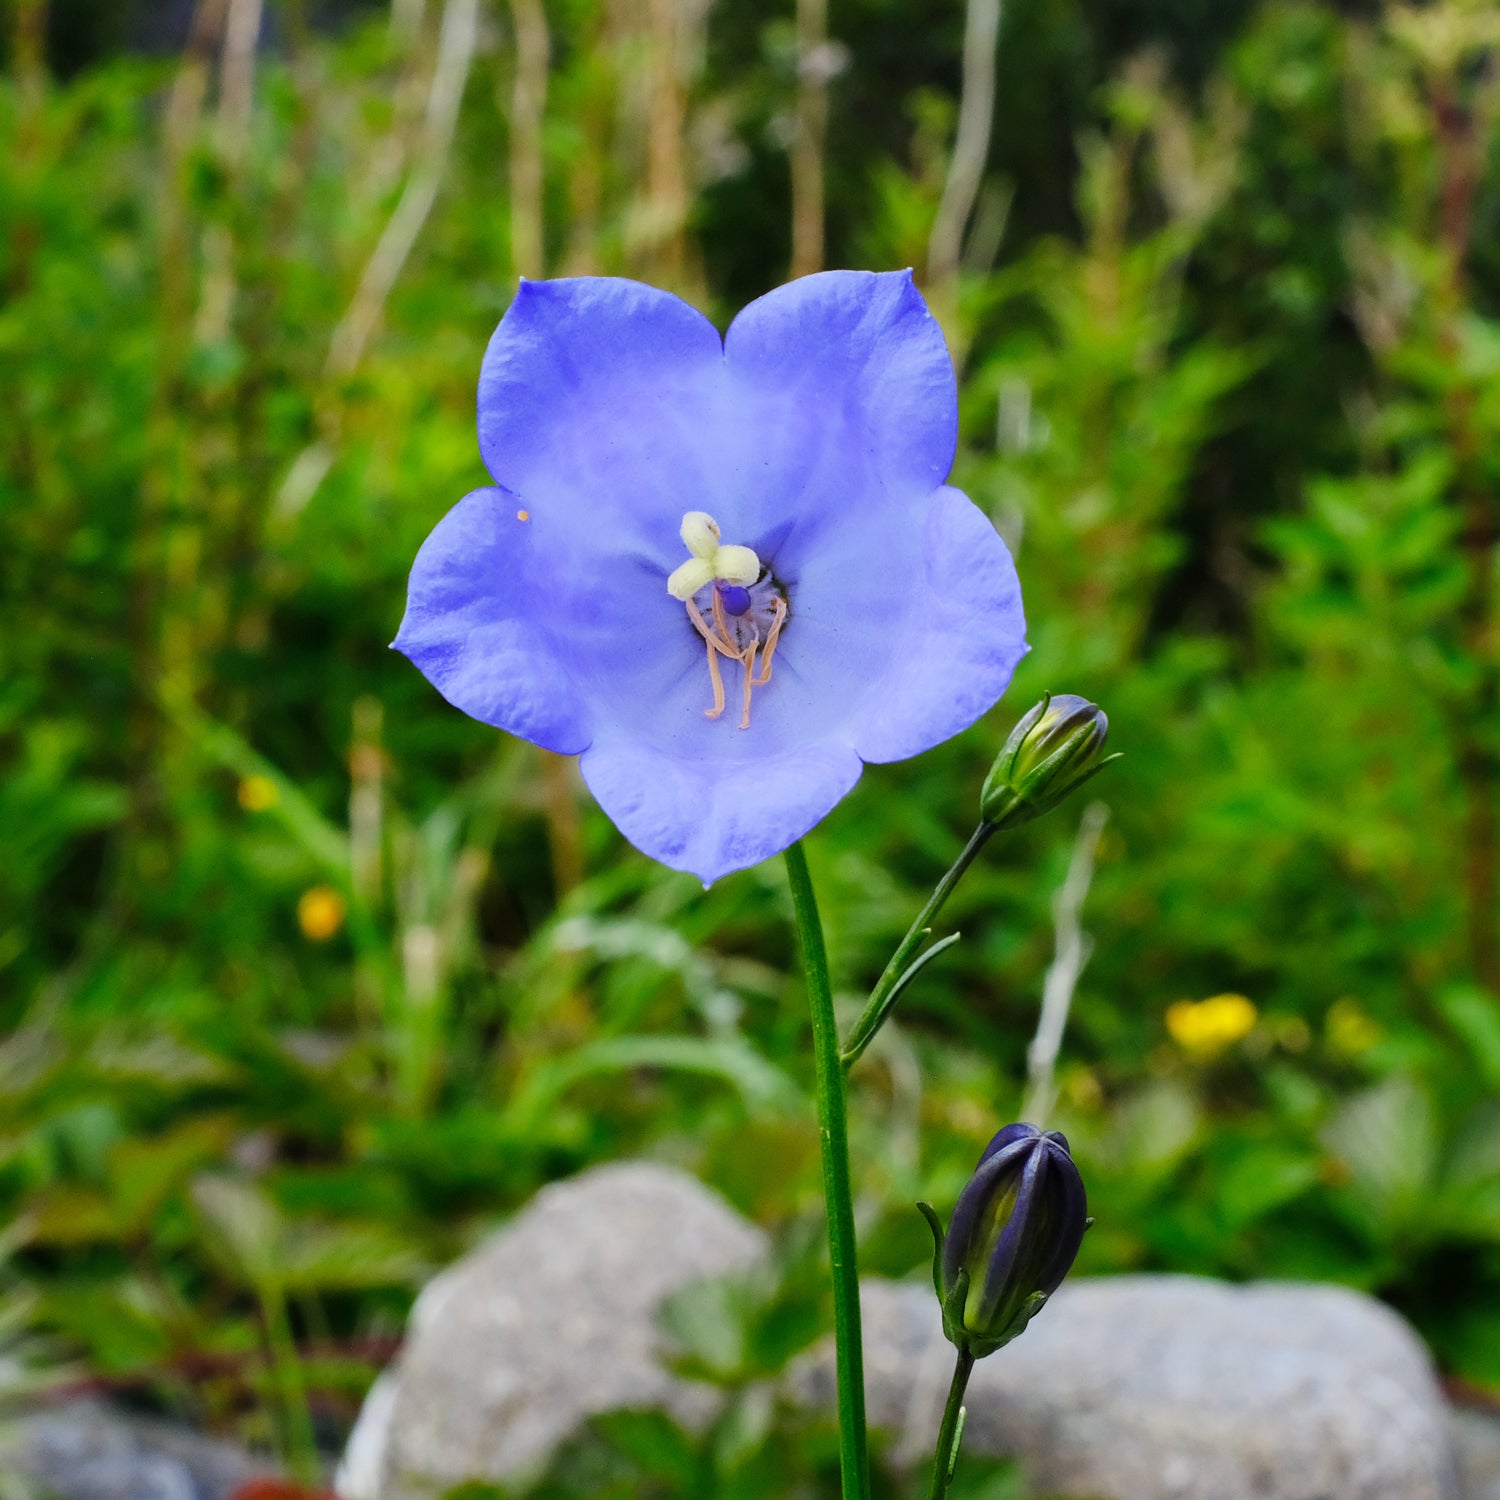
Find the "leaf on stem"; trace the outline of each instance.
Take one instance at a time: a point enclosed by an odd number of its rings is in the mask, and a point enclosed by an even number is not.
[[[846,1070],[856,1062],[876,1035],[904,990],[927,964],[960,940],[962,933],[955,932],[937,942],[916,957],[893,984],[877,1008],[862,1017],[860,1025],[841,1054],[841,1059]]]

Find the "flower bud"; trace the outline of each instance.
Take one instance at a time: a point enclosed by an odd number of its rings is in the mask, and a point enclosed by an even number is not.
[[[997,1133],[981,1157],[974,1174],[958,1200],[945,1237],[929,1207],[923,1206],[935,1234],[934,1283],[942,1304],[945,1335],[977,1358],[990,1353],[1017,1337],[1059,1285],[1074,1262],[1088,1223],[1085,1188],[1062,1133],[1014,1123]]]
[[[1077,695],[1046,696],[1016,724],[985,780],[981,795],[981,815],[993,827],[1016,827],[1048,811],[1115,757],[1101,758],[1108,733],[1108,718],[1098,706]]]

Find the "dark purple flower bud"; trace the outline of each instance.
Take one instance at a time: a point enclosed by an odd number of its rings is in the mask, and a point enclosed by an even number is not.
[[[981,794],[981,813],[986,822],[996,827],[1015,827],[1050,810],[1116,756],[1102,757],[1108,733],[1108,717],[1094,703],[1075,695],[1047,696],[1017,723],[986,778]]]
[[[742,586],[722,583],[715,584],[727,615],[739,617],[746,613],[751,606],[751,598],[748,590]]]
[[[940,1238],[933,1279],[943,1304],[944,1330],[951,1341],[978,1357],[994,1351],[1020,1334],[1065,1277],[1074,1262],[1089,1221],[1084,1186],[1062,1133],[1014,1123],[995,1134],[958,1200],[946,1235]],[[941,1234],[934,1215],[927,1210],[935,1235]]]

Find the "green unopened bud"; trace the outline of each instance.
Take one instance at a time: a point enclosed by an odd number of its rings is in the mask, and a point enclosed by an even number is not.
[[[1015,727],[990,770],[981,793],[981,815],[994,828],[1013,828],[1050,810],[1117,756],[1103,756],[1108,732],[1108,718],[1098,706],[1076,695],[1047,696],[1023,717]]]
[[[1084,1186],[1063,1134],[1022,1123],[1004,1127],[990,1142],[957,1202],[946,1236],[929,1205],[921,1205],[935,1236],[934,1285],[942,1304],[945,1335],[958,1347],[982,1358],[1018,1336],[1057,1288],[1072,1265],[1089,1222]]]

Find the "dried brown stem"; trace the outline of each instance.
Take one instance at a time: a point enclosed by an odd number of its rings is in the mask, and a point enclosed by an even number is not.
[[[242,162],[247,144],[253,98],[256,49],[263,15],[263,0],[230,0],[221,65],[219,115],[222,133],[221,150],[232,167]]]
[[[349,305],[331,337],[323,372],[328,385],[317,407],[317,437],[299,452],[277,491],[269,520],[273,526],[290,526],[316,493],[333,463],[345,413],[340,386],[357,372],[399,277],[432,210],[444,177],[478,37],[478,0],[447,0],[441,22],[437,60],[432,74],[414,166],[389,220],[365,265]],[[413,24],[410,6],[393,10],[392,31],[405,36],[408,24]]]
[[[969,0],[966,16],[959,120],[953,152],[929,242],[927,270],[930,282],[940,286],[951,282],[958,272],[966,229],[978,196],[989,151],[995,101],[996,54],[1001,16],[1001,0]]]
[[[332,336],[325,372],[336,381],[346,379],[357,370],[369,341],[381,319],[390,294],[430,214],[444,176],[477,39],[479,0],[446,0],[441,26],[438,57],[431,82],[417,163],[380,238],[365,267],[350,306]]]
[[[828,117],[828,87],[827,0],[796,0],[797,67],[796,128],[791,147],[792,212],[792,243],[791,274],[794,278],[815,272],[823,268],[825,249],[825,182],[824,163]]]
[[[645,239],[649,265],[654,274],[670,285],[682,287],[687,269],[687,250],[684,233],[690,202],[687,168],[684,153],[686,94],[683,78],[686,46],[681,0],[646,0],[650,39],[651,85],[647,131]]]
[[[542,148],[542,131],[548,82],[550,43],[546,15],[540,0],[510,0],[516,52],[510,114],[510,212],[512,265],[519,274],[536,278],[545,274],[544,164]]]

